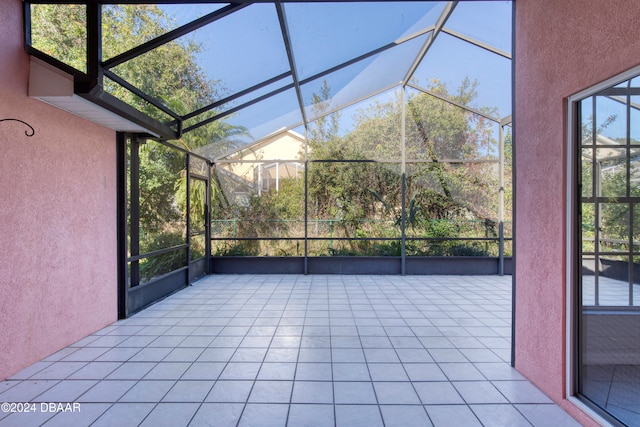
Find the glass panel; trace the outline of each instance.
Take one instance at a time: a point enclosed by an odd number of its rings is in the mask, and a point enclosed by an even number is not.
[[[595,262],[593,257],[583,257],[582,264],[582,306],[592,306],[596,305],[595,284]]]
[[[186,243],[186,178],[185,173],[186,157],[184,153],[153,141],[149,140],[139,145],[139,156],[140,160],[139,177],[140,197],[139,201],[140,211],[139,227],[140,254],[172,248]],[[187,265],[186,249],[182,248],[142,259],[137,263],[130,263],[134,268],[130,270],[132,286],[139,284],[133,274],[138,271],[136,264],[139,264],[139,283],[144,283]],[[127,197],[131,201],[131,194]],[[132,241],[136,237],[131,235]]]
[[[636,148],[631,148],[630,151],[629,168],[630,166],[630,180],[629,184],[630,190],[630,196],[640,196],[640,149]]]
[[[582,244],[582,252],[592,253],[595,251],[595,247],[594,243],[596,226],[595,225],[595,204],[591,203],[582,203],[582,215],[581,228],[582,232],[581,236]]]
[[[401,82],[409,67],[416,57],[427,36],[422,36],[403,43],[375,56],[363,60],[325,76],[303,84],[301,90],[305,105],[308,120],[312,120],[322,113],[346,106],[379,91]],[[319,102],[322,107],[318,108]]]
[[[627,143],[627,114],[626,97],[619,97],[597,96],[596,101],[596,144],[601,145],[623,145]]]
[[[596,144],[601,145],[626,144],[627,128],[627,118],[626,97],[617,97],[613,98],[609,97],[599,96],[594,98],[596,106],[596,131],[597,135]]]
[[[596,188],[596,196],[609,197],[623,197],[627,195],[627,149],[602,148],[596,149],[597,163],[596,167],[599,172],[599,188]]]
[[[629,306],[629,283],[630,279],[629,272],[629,260],[628,256],[622,256],[604,255],[600,257],[600,265],[598,293],[598,303],[602,306]]]
[[[367,238],[392,237],[400,237],[399,219],[401,214],[401,177],[399,164],[353,162],[349,163],[333,162],[318,162],[310,164],[308,175],[309,221],[308,236],[313,237]]]
[[[629,235],[630,231],[629,222],[629,205],[621,203],[602,203],[600,206],[600,232],[599,236],[600,252],[629,252]]]
[[[586,149],[582,149],[581,166],[581,177],[582,193],[582,197],[594,197],[595,195],[593,192],[593,162],[594,152],[592,148],[588,148]]]
[[[221,157],[231,158],[241,151],[273,133],[283,129],[287,129],[292,125],[300,123],[302,119],[295,90],[291,89],[250,106],[224,118],[223,132],[212,132],[213,136],[211,143],[197,150],[201,154],[210,158]],[[220,126],[219,122],[214,122],[201,127],[206,128]]]
[[[640,252],[640,204],[632,204],[633,222],[632,220],[633,228],[632,232],[633,238],[633,247],[632,249],[634,253]],[[635,276],[634,274],[634,279],[640,283],[640,276]],[[640,262],[640,257],[634,257],[634,262]]]
[[[236,12],[184,36],[139,56],[113,68],[114,72],[124,78],[128,69],[145,70],[140,82],[132,82],[142,90],[160,100],[177,112],[183,115],[227,96],[248,88],[290,70],[274,4],[255,4]],[[166,58],[171,58],[171,64],[166,64]]]
[[[86,6],[70,4],[31,4],[31,46],[82,72],[86,72],[87,59]]]
[[[444,3],[429,2],[347,3],[288,3],[284,5],[287,17],[298,74],[302,80],[311,76],[393,42],[399,39],[434,25],[444,7]]]
[[[226,6],[226,4],[202,4],[156,5],[146,4],[144,5],[103,5],[102,12],[103,45],[102,50],[104,59],[108,59],[133,48],[214,11]]]
[[[401,160],[401,94],[397,89],[369,99],[348,108],[318,119],[309,124],[309,159],[331,159],[336,160],[351,159]],[[318,104],[317,109],[323,108]]]
[[[593,97],[590,97],[581,101],[580,102],[580,113],[581,117],[580,138],[583,145],[593,145]]]
[[[512,25],[512,2],[478,1],[471,2],[459,2],[454,11],[445,24],[445,28],[456,31],[508,53],[511,53]]]
[[[144,283],[180,268],[187,266],[186,252],[185,248],[174,251],[154,256],[140,260],[140,284]]]
[[[640,258],[639,249],[640,211],[637,198],[639,194],[637,173],[638,148],[621,148],[629,143],[627,132],[627,99],[623,92],[629,86],[627,81],[617,85],[613,95],[593,97],[597,109],[595,123],[599,148],[595,149],[597,174],[593,184],[595,196],[609,197],[606,203],[584,203],[591,194],[583,191],[580,231],[582,236],[582,258],[581,309],[579,325],[579,353],[578,364],[579,392],[626,425],[634,425],[638,419],[632,414],[636,407],[640,361],[637,357],[640,351],[640,318],[638,310],[640,303]],[[584,160],[593,150],[582,150],[583,181],[589,180],[591,158]],[[581,124],[582,135],[590,136],[590,118]],[[631,135],[637,132],[631,122]],[[588,101],[582,101],[583,108],[587,109]],[[632,119],[637,114],[631,111]],[[632,199],[617,199],[628,196]],[[597,235],[597,245],[593,240]]]
[[[635,411],[637,404],[638,373],[640,372],[640,365],[636,360],[637,355],[639,338],[638,331],[638,313],[624,310],[608,310],[604,312],[594,309],[583,311],[580,319],[581,327],[581,358],[579,391],[597,405],[616,418],[621,421],[622,425],[636,425],[637,417]]]
[[[499,125],[491,121],[428,94],[410,90],[407,94],[406,123],[406,155],[408,160],[431,160],[436,161],[459,160],[498,159]]]
[[[310,240],[308,246],[309,256],[382,256],[380,257],[388,256],[397,257],[401,256],[401,240],[359,240],[355,239],[349,240],[335,240],[330,238],[321,240]]]
[[[212,237],[253,238],[300,238],[304,236],[304,167],[300,166],[297,170],[289,165],[282,165],[278,170],[280,175],[273,178],[275,185],[260,189],[260,162],[254,163],[225,163],[216,166],[215,177],[219,190],[214,201],[214,212],[212,220]],[[262,181],[264,181],[264,174],[269,171],[263,171]],[[255,250],[260,246],[256,244]]]
[[[184,173],[186,162],[185,154],[179,151],[149,140],[140,147],[140,253],[142,254],[186,243],[186,178]],[[148,271],[146,275],[155,276],[154,271]],[[149,263],[149,268],[156,263]]]
[[[640,144],[640,96],[631,96],[630,99],[631,104],[630,105],[630,144],[635,145]]]
[[[511,115],[511,61],[507,59],[441,32],[414,74],[412,82],[425,88],[446,96],[464,105],[476,108],[499,118]]]

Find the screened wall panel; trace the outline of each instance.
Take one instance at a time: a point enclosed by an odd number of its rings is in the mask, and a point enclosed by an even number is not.
[[[345,107],[375,93],[399,84],[405,75],[406,71],[418,55],[420,49],[427,39],[427,35],[423,35],[392,47],[378,54],[356,62],[320,78],[315,79],[309,82],[303,81],[301,87],[301,91],[306,108],[306,113],[310,120],[315,118],[318,112],[317,103],[317,95],[321,96],[320,100],[324,102],[324,110],[329,111]],[[323,85],[327,85],[330,90],[327,97],[323,96]]]
[[[499,248],[498,188],[496,180],[479,187],[476,181],[483,168],[486,176],[496,175],[494,165],[468,163],[455,166],[437,162],[407,164],[406,195],[406,218],[407,256],[497,256]]]
[[[310,237],[371,238],[400,238],[399,220],[401,213],[401,182],[400,165],[391,163],[355,162],[318,162],[310,163],[308,175],[308,214],[309,218],[308,231]]]
[[[304,254],[304,244],[297,240],[304,238],[304,165],[299,163],[285,162],[245,162],[241,163],[222,163],[216,166],[215,173],[216,189],[213,194],[211,227],[212,243],[212,254],[219,256],[231,255],[258,256],[296,256]]]
[[[139,216],[138,220],[139,240],[139,251],[136,255],[143,255],[157,251],[170,250],[162,254],[146,256],[139,261],[141,284],[175,270],[186,266],[186,251],[184,247],[174,250],[170,249],[187,244],[186,211],[186,181],[183,176],[186,165],[186,155],[156,142],[147,140],[139,146]]]

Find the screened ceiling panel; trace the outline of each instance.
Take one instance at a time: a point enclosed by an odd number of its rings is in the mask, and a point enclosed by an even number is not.
[[[234,150],[238,150],[280,129],[302,122],[302,118],[298,105],[297,97],[294,89],[290,89],[242,109],[228,116],[224,120],[225,125],[235,128],[241,132],[235,132],[232,138],[215,139],[201,152],[213,159]],[[216,126],[215,121],[211,124],[206,126]]]
[[[454,100],[465,80],[478,83],[475,89],[477,96],[470,100],[467,106],[487,110],[495,109],[494,115],[498,118],[506,117],[511,114],[511,92],[505,88],[511,88],[511,61],[503,57],[444,33],[440,33],[436,39],[433,45],[414,74],[412,81],[429,90],[433,86],[435,81],[446,84],[448,95]]]
[[[486,44],[510,54],[511,53],[512,17],[512,10],[510,2],[500,1],[471,1],[469,2],[459,2],[453,14],[446,22],[445,28],[465,35]]]
[[[372,3],[345,2],[347,3],[288,3],[284,5],[290,33],[293,52],[299,78],[303,80],[325,70],[394,42],[402,38],[434,25],[443,8],[445,3],[433,2],[412,2]]]
[[[201,122],[201,121],[218,114],[222,114],[221,118],[226,117],[225,114],[233,109],[241,108],[246,105],[247,106],[256,100],[262,97],[268,97],[272,94],[293,88],[294,85],[292,76],[288,75],[272,83],[260,87],[247,94],[235,97],[231,100],[227,102],[223,102],[218,106],[212,109],[207,109],[202,113],[189,118],[184,121],[184,128],[186,129]]]
[[[184,115],[227,96],[232,95],[288,71],[289,65],[276,11],[274,5],[266,3],[251,5],[177,39],[130,60],[113,68],[113,72],[126,80],[127,70],[143,70],[142,81],[146,84],[139,89],[175,108],[179,114]],[[193,85],[193,89],[200,90],[198,94],[193,94],[191,102],[171,104],[169,100],[173,92],[163,93],[166,88],[160,85],[158,81],[169,82],[169,89]],[[184,48],[190,55],[190,59],[178,54],[179,48]],[[157,57],[171,58],[160,67],[157,63]],[[158,73],[163,73],[161,80],[157,78]]]
[[[102,26],[103,34],[102,53],[105,60],[112,58],[154,38],[166,33],[210,13],[228,5],[223,3],[221,4],[212,4],[194,5],[190,4],[174,5],[157,5],[149,4],[131,5],[127,10],[114,5],[104,5],[102,11]]]
[[[325,112],[344,107],[363,98],[400,83],[408,68],[415,59],[426,40],[427,35],[423,35],[396,46],[372,57],[362,60],[328,75],[305,84],[301,88],[308,121]],[[330,93],[327,99],[322,92],[325,81]],[[323,102],[319,109],[318,98]]]

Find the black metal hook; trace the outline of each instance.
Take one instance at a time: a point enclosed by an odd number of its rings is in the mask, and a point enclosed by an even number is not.
[[[30,133],[29,130],[27,130],[25,131],[25,135],[28,137],[30,137],[34,136],[35,132],[35,129],[29,124],[24,121],[17,119],[12,118],[8,118],[6,119],[0,119],[0,122],[7,121],[16,121],[21,123],[28,127],[30,129]]]

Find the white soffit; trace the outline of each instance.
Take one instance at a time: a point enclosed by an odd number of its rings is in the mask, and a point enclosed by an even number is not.
[[[136,133],[153,133],[145,128],[91,102],[75,94],[73,76],[39,59],[32,56],[30,64],[28,96],[35,98],[58,108],[108,128],[116,131]]]

